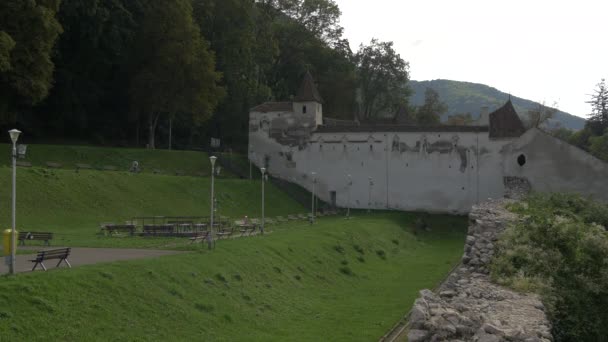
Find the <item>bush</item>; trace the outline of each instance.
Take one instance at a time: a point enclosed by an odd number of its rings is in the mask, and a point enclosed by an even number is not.
[[[541,295],[553,324],[553,333],[556,341],[598,341],[608,335],[608,310],[604,310],[608,305],[608,234],[606,230],[608,206],[575,195],[553,194],[551,195],[534,195],[525,202],[514,205],[511,209],[525,219],[506,230],[498,244],[497,254],[491,265],[492,276],[495,281],[522,291],[534,291]]]

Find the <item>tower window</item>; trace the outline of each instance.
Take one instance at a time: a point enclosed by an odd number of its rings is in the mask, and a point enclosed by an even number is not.
[[[522,154],[518,156],[517,161],[518,164],[523,167],[526,163],[526,159],[525,155]]]
[[[305,114],[307,113],[307,109],[306,105],[303,105],[302,109],[302,113]]]

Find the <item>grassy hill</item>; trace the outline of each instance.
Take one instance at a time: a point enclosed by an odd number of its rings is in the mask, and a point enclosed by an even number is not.
[[[72,170],[51,170],[40,168],[19,168],[17,175],[17,220],[18,230],[39,231],[51,231],[56,233],[56,244],[65,244],[75,246],[114,246],[124,244],[144,244],[148,241],[109,239],[96,236],[100,222],[123,222],[137,216],[208,216],[210,205],[210,178],[145,174],[133,174],[126,172],[110,172],[87,170],[76,172]],[[220,215],[238,218],[245,216],[256,217],[261,216],[261,192],[260,183],[247,180],[225,179],[220,178],[216,179],[216,191]],[[307,212],[304,208],[269,183],[266,188],[266,214],[270,216],[283,215]],[[10,217],[11,168],[0,166],[0,189],[6,189],[0,193],[0,223],[5,227],[9,227]]]
[[[323,218],[314,226],[301,224],[278,230],[267,236],[222,241],[215,251],[210,252],[203,248],[197,252],[154,259],[99,265],[20,275],[16,278],[0,278],[0,332],[3,341],[42,341],[55,340],[78,341],[169,341],[319,341],[375,341],[401,318],[411,305],[419,289],[434,286],[460,258],[465,234],[466,219],[461,217],[433,216],[428,220],[432,231],[414,235],[412,229],[415,214],[391,213],[363,215],[352,220],[337,218]]]
[[[502,106],[509,99],[509,94],[505,93],[486,85],[474,83],[439,79],[428,81],[410,81],[409,85],[413,90],[413,94],[410,100],[413,105],[421,105],[424,101],[424,93],[427,87],[434,89],[439,93],[441,100],[447,104],[449,110],[444,119],[453,114],[469,112],[475,118],[479,117],[481,106],[489,106],[490,112]],[[585,123],[584,119],[559,110],[554,117],[553,122],[558,122],[564,127],[569,129],[578,130],[583,128]],[[513,96],[510,96],[515,107],[522,119],[526,120],[525,113],[530,109],[539,106],[537,102]]]
[[[165,174],[174,174],[178,171],[186,175],[210,175],[210,163],[207,154],[202,152],[187,151],[154,150],[122,148],[112,148],[88,146],[49,145],[41,144],[28,144],[26,158],[20,160],[32,163],[33,166],[46,167],[47,162],[60,163],[62,168],[74,170],[77,164],[88,164],[97,169],[101,169],[106,166],[114,166],[119,170],[128,171],[133,161],[138,161],[143,173],[153,173],[156,169]],[[10,161],[10,152],[11,146],[7,144],[0,144],[0,151],[6,151],[7,158],[0,158],[0,165],[8,165]],[[27,144],[27,137],[23,137],[23,143]]]

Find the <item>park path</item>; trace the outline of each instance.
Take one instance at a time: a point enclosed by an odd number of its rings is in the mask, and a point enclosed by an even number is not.
[[[81,248],[77,247],[71,249],[71,253],[68,260],[73,267],[84,265],[94,264],[117,261],[150,258],[183,253],[185,252],[165,250],[135,249],[101,248]],[[36,257],[35,251],[34,254],[25,254],[17,255],[16,266],[17,272],[31,272],[34,263],[30,261]],[[4,274],[8,272],[9,268],[4,264],[4,257],[0,257],[0,274]],[[44,264],[50,270],[54,269],[59,260],[50,260]],[[37,250],[60,248],[62,247],[52,247],[42,248],[38,247]],[[35,271],[43,271],[39,265]],[[63,262],[60,267],[67,267]]]

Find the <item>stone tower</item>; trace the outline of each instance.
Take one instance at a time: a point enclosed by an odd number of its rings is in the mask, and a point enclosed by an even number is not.
[[[304,75],[304,78],[293,103],[293,111],[296,115],[300,114],[313,116],[316,126],[323,125],[323,111],[322,107],[323,101],[316,86],[313,78],[309,71]]]

